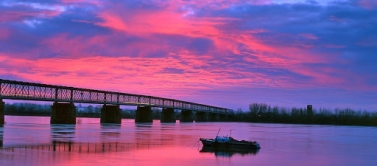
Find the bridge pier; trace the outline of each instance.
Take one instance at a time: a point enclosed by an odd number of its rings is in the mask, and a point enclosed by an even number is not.
[[[110,123],[121,124],[121,113],[120,106],[118,105],[108,105],[104,104],[101,110],[101,116],[100,123]]]
[[[229,115],[229,113],[226,117],[226,121],[230,122],[234,120],[234,116],[233,115]]]
[[[196,117],[195,121],[198,122],[207,122],[208,120],[208,113],[202,112],[196,112],[196,116],[194,117]]]
[[[228,116],[225,114],[219,114],[218,117],[219,117],[219,121],[228,121]]]
[[[213,113],[209,113],[209,119],[208,117],[209,121],[215,122],[213,121],[219,121],[219,114]]]
[[[151,107],[149,106],[138,106],[136,112],[135,122],[153,122],[152,115]]]
[[[5,105],[5,104],[1,98],[0,100],[0,125],[3,125],[4,123],[4,115],[5,107],[4,109]]]
[[[160,121],[164,123],[165,122],[174,122],[174,123],[176,122],[174,110],[173,108],[163,108],[161,114],[161,119]]]
[[[50,124],[76,124],[76,108],[72,102],[70,103],[62,103],[54,102],[54,104],[52,106],[52,111],[51,115]]]
[[[194,120],[193,116],[192,111],[188,110],[182,110],[180,114],[180,122],[193,122]]]

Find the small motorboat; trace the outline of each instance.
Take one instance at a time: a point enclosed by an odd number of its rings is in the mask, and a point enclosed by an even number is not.
[[[203,147],[211,147],[216,149],[217,150],[228,150],[251,149],[259,149],[261,148],[259,144],[255,141],[237,140],[233,138],[230,136],[218,136],[220,129],[219,130],[215,138],[214,139],[210,138],[200,138],[201,143],[202,141]]]
[[[200,138],[201,143],[202,141],[203,147],[211,147],[219,149],[227,150],[238,149],[259,149],[261,148],[259,144],[255,141],[237,140],[229,136],[216,136],[214,139],[210,138],[211,139],[205,138]]]

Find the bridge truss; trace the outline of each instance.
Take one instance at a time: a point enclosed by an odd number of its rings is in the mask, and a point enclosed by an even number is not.
[[[145,106],[165,108],[170,108],[182,110],[187,110],[223,114],[233,114],[233,110],[225,108],[218,107],[201,104],[190,102],[172,99],[150,96],[134,94],[116,92],[79,88],[44,84],[27,82],[0,79],[0,99],[28,100],[41,101],[66,102],[101,104],[127,105],[136,106]]]

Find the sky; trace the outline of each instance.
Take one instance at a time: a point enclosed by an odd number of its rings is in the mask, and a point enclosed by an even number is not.
[[[265,103],[272,106],[305,108],[307,104],[313,105],[313,109],[326,108],[351,108],[359,110],[377,111],[377,1],[371,0],[178,0],[129,0],[125,1],[109,0],[0,0],[0,79],[6,79],[140,94],[171,98],[233,109],[247,110],[250,103]]]

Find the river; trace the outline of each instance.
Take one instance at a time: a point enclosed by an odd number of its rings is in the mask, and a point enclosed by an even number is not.
[[[242,165],[283,165],[292,166],[296,165],[331,166],[335,165],[350,166],[358,165],[363,166],[373,165],[377,164],[377,127],[317,125],[266,124],[258,123],[211,122],[191,123],[160,123],[157,119],[151,123],[136,124],[133,119],[123,119],[121,125],[107,124],[100,124],[98,118],[78,118],[79,124],[73,125],[49,125],[50,117],[37,117],[5,116],[6,124],[0,128],[1,147],[0,152],[0,165],[10,166],[15,165],[36,165],[40,166],[49,165],[63,166],[70,165],[80,166],[105,165],[135,165],[139,166],[148,165],[174,165],[181,166]],[[232,152],[201,152],[202,148],[199,137],[211,138],[216,135],[221,128],[219,135],[228,135],[241,140],[254,140],[260,142],[261,150],[243,153]]]

